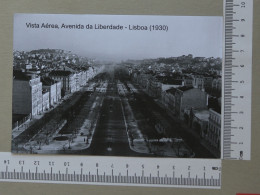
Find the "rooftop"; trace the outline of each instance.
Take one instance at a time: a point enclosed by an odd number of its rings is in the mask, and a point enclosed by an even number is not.
[[[27,81],[31,80],[32,79],[23,72],[19,70],[13,70],[13,79]]]
[[[187,86],[184,86],[177,88],[182,91],[187,91],[191,89],[193,89],[193,87]]]
[[[41,77],[41,81],[43,85],[48,86],[50,86],[56,83],[56,81],[55,81],[49,77]]]
[[[171,94],[175,95],[175,92],[178,90],[175,88],[171,88],[167,90],[166,91],[166,92]]]
[[[209,115],[209,110],[195,110],[193,111],[195,115],[195,116],[201,120],[208,121]]]
[[[49,74],[49,76],[68,76],[72,74],[72,72],[64,70],[53,70],[55,71],[51,71]]]
[[[178,85],[182,85],[182,79],[176,79],[169,77],[163,77],[165,78],[161,77],[157,77],[159,81],[160,81],[164,84]]]

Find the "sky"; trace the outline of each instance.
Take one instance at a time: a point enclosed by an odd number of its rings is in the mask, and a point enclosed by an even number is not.
[[[14,32],[13,49],[20,51],[29,51],[37,49],[61,49],[72,52],[84,57],[107,60],[145,59],[163,57],[174,57],[191,54],[195,57],[222,57],[222,32],[223,18],[219,16],[166,16],[110,15],[92,15],[48,14],[14,14]],[[123,30],[80,29],[66,29],[62,28],[56,29],[48,28],[28,28],[26,24],[37,24],[41,27],[42,23],[57,24],[60,28],[62,24],[71,25],[81,24],[85,26],[89,24],[93,25],[97,24],[108,25],[120,25],[125,26]],[[168,25],[168,31],[153,31],[129,30],[129,25],[149,26],[152,25]]]

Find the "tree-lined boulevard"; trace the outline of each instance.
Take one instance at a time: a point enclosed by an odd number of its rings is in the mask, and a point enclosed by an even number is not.
[[[181,157],[196,157],[200,158],[213,157],[211,153],[200,144],[200,138],[190,131],[182,122],[170,115],[152,98],[142,91],[141,87],[131,82],[126,70],[121,67],[116,67],[106,72],[101,73],[94,78],[88,85],[69,97],[68,97],[59,105],[34,123],[29,128],[13,139],[13,151],[17,152],[38,153],[52,153],[71,154],[94,155],[118,156]],[[156,128],[156,123],[159,119],[163,125],[169,127],[163,132],[159,132]]]

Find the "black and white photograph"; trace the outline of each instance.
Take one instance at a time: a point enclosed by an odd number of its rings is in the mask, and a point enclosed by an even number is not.
[[[13,80],[12,103],[12,153],[25,154],[61,154],[138,157],[204,158],[211,159],[219,159],[221,155],[221,126],[222,70],[223,18],[219,16],[152,16],[130,15],[81,15],[59,14],[15,14],[13,30]]]

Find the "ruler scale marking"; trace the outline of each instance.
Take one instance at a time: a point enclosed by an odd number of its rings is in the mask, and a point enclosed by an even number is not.
[[[251,83],[252,50],[252,23],[253,1],[251,0],[244,2],[240,0],[226,0],[224,3],[225,12],[224,17],[224,31],[225,37],[224,41],[225,46],[223,59],[224,63],[223,76],[224,81],[222,85],[223,89],[224,103],[222,107],[224,111],[222,121],[223,132],[222,135],[222,158],[227,159],[241,159],[250,160],[250,143],[251,127],[250,123],[251,119],[251,92],[249,88],[243,89],[243,86],[239,82],[243,76],[243,83]],[[236,130],[235,126],[241,126],[248,130],[247,132],[235,131]],[[240,119],[240,113],[246,113],[247,119],[249,122]],[[242,108],[242,103],[237,101],[240,96],[244,98],[239,101],[245,101],[246,106]],[[238,62],[247,64],[246,68],[241,65],[244,69],[239,68]],[[233,146],[239,141],[244,143],[244,146],[240,145],[239,147]],[[238,112],[234,110],[243,110],[243,112]],[[227,98],[229,103],[227,105]],[[244,91],[247,91],[246,95]],[[230,121],[231,117],[233,121]],[[243,52],[241,56],[241,51]]]
[[[33,163],[33,156],[16,156],[9,153],[0,153],[0,155],[6,155],[12,158],[12,165],[18,164],[16,159],[22,160],[26,159],[26,164],[20,167],[20,171],[16,171],[16,166],[4,166],[4,170],[0,170],[0,180],[7,181],[16,181],[18,179],[22,181],[27,181],[32,182],[36,180],[40,182],[57,182],[61,183],[65,182],[74,183],[94,184],[109,183],[114,185],[123,183],[127,184],[140,185],[176,186],[203,187],[217,188],[221,187],[212,183],[206,185],[205,180],[212,178],[217,179],[217,175],[212,172],[213,175],[208,175],[210,176],[202,178],[196,177],[203,180],[205,182],[200,185],[196,185],[195,178],[192,178],[190,171],[185,174],[181,172],[177,175],[174,170],[171,177],[167,174],[169,170],[164,169],[162,165],[156,165],[161,169],[147,175],[145,175],[145,170],[142,170],[139,175],[138,172],[133,173],[128,171],[128,169],[124,172],[123,170],[119,171],[112,170],[110,174],[106,174],[106,170],[100,170],[100,168],[96,169],[96,174],[92,173],[85,170],[95,164],[95,162],[90,163],[85,166],[73,166],[75,163],[73,157],[53,157],[53,160],[57,166],[52,166],[51,168],[36,166],[33,171],[29,165],[32,160]],[[182,169],[186,169],[191,163],[185,159],[172,159],[175,161],[174,165],[179,166],[183,166]],[[58,165],[62,158],[69,160],[72,165],[70,169],[67,167],[63,169]],[[212,167],[218,167],[221,165],[221,161],[216,159],[217,160],[205,160],[209,163],[213,164],[208,166],[209,171]],[[194,162],[193,165],[202,167],[202,163],[204,160],[198,159],[189,159]],[[40,156],[39,159],[40,164],[47,164],[44,157]],[[167,159],[162,159],[157,162],[158,164],[167,162]],[[100,164],[100,166],[107,162],[103,160]],[[135,162],[132,162],[131,167],[134,167]],[[114,161],[110,164],[115,164],[118,162]],[[82,160],[88,157],[80,157]],[[100,176],[100,172],[105,173]],[[152,163],[147,162],[147,165]],[[128,160],[127,163],[131,164]],[[170,169],[171,165],[167,168]],[[87,162],[90,162],[89,158]],[[198,170],[196,167],[194,170]],[[86,171],[86,174],[82,173]],[[216,171],[217,174],[220,171]],[[125,172],[125,175],[121,174]]]

